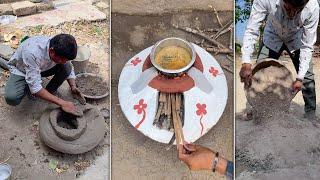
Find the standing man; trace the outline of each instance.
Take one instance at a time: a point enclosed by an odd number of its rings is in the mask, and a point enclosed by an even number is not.
[[[268,54],[269,58],[278,59],[284,50],[288,52],[297,72],[296,80],[292,85],[293,93],[302,90],[302,92],[305,104],[305,112],[304,117],[312,121],[312,122],[316,121],[315,111],[316,109],[316,99],[315,84],[311,58],[312,58],[313,45],[316,42],[317,28],[319,17],[319,6],[317,0],[254,0],[250,16],[244,36],[243,40],[242,55],[242,67],[240,71],[241,82],[244,82],[246,88],[251,85],[252,69],[251,60],[254,49],[254,44],[256,43],[259,36],[260,26],[263,20],[267,17],[267,20],[263,36],[263,45],[267,48],[269,52]]]
[[[26,94],[30,93],[45,100],[58,105],[66,112],[71,113],[75,115],[79,115],[75,106],[74,103],[66,101],[54,95],[63,82],[67,80],[72,93],[83,98],[75,83],[75,75],[71,64],[69,60],[75,59],[77,52],[77,44],[75,39],[73,36],[66,34],[59,34],[52,38],[43,36],[36,36],[28,39],[21,43],[17,50],[11,58],[9,62],[10,71],[11,73],[5,88],[5,99],[8,104],[14,106],[18,105]],[[53,77],[45,88],[42,87],[42,82],[41,77],[47,77],[53,75]]]

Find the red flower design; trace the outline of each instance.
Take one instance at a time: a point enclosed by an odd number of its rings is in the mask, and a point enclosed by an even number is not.
[[[202,116],[207,114],[206,108],[206,104],[202,104],[198,103],[197,105],[196,103],[197,109],[196,113],[198,116]]]
[[[202,104],[198,103],[196,105],[197,109],[196,113],[199,117],[200,115],[200,121],[201,131],[201,135],[203,134],[204,124],[203,126],[202,120],[203,116],[207,114],[206,108],[206,104]]]
[[[215,77],[218,75],[219,71],[213,67],[212,66],[209,70],[210,73]]]
[[[136,59],[135,57],[135,59],[131,61],[131,64],[134,66],[138,65],[141,61],[138,56]]]
[[[142,119],[137,123],[139,124],[135,125],[135,128],[139,128],[141,124],[142,124],[146,117],[146,113],[145,109],[147,108],[147,104],[145,102],[144,104],[144,99],[140,99],[138,104],[134,105],[134,110],[138,110],[137,111],[138,114],[142,114],[143,112],[143,116]]]
[[[134,105],[134,109],[137,110],[138,114],[140,114],[146,109],[147,105],[148,104],[145,104],[143,99],[140,99],[138,104],[136,105]]]

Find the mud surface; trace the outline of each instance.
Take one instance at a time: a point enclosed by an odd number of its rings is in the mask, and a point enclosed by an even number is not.
[[[95,147],[100,143],[104,136],[105,131],[104,124],[104,120],[97,108],[92,107],[87,105],[84,113],[83,117],[79,118],[78,117],[79,121],[86,121],[87,125],[83,132],[78,135],[78,132],[74,132],[74,134],[72,130],[66,130],[64,136],[67,136],[67,138],[62,138],[59,136],[50,122],[51,117],[50,113],[44,113],[41,118],[39,126],[41,140],[50,147],[60,152],[71,154],[79,154],[87,152],[91,150]],[[68,139],[76,133],[77,138]]]
[[[261,123],[258,124],[254,123],[255,119],[248,121],[246,114],[250,109],[246,99],[245,92],[242,84],[238,75],[241,67],[239,55],[236,62],[237,64],[236,88],[236,153],[236,178],[243,180],[263,179],[267,180],[278,179],[317,179],[320,175],[319,161],[320,155],[319,150],[320,144],[319,140],[320,134],[320,129],[316,127],[308,120],[303,118],[304,110],[304,102],[300,91],[293,100],[287,112],[278,112],[270,113],[261,119]],[[281,57],[281,59],[288,69],[293,73],[293,77],[296,76],[294,67],[290,59],[286,57]],[[319,64],[315,64],[314,69],[316,80],[320,77]],[[319,86],[316,86],[316,92],[320,91]],[[274,102],[268,106],[277,106]],[[318,109],[315,113],[319,116]],[[314,59],[315,63],[320,59]],[[276,101],[278,104],[282,101]]]
[[[100,96],[105,95],[108,91],[108,83],[101,78],[100,77],[88,76],[80,76],[82,77],[77,77],[76,82],[77,85],[80,90],[84,95],[95,96]]]
[[[196,1],[190,0],[160,0],[162,1],[154,0],[112,0],[112,12],[120,13],[135,14],[143,15],[164,13],[184,11],[187,10],[195,10],[193,9],[202,10],[212,10],[210,6],[214,7],[219,11],[231,11],[234,9],[233,6],[234,1],[230,0],[221,1],[219,0],[200,0]]]
[[[145,136],[134,128],[124,116],[119,105],[118,95],[117,91],[118,85],[118,80],[122,69],[130,58],[144,49],[154,44],[159,40],[164,38],[173,36],[182,38],[192,42],[201,42],[202,40],[195,36],[176,29],[172,27],[172,23],[201,29],[217,28],[218,24],[211,11],[192,11],[190,12],[168,13],[169,14],[143,16],[120,14],[112,14],[112,100],[112,179],[184,179],[188,180],[195,179],[203,180],[212,179],[225,179],[224,176],[205,171],[194,172],[189,170],[186,165],[178,160],[176,148],[172,147],[166,151],[168,145],[159,143],[152,140]],[[226,108],[221,118],[215,127],[195,143],[205,146],[219,152],[229,160],[233,160],[233,74],[225,71],[228,84],[228,100]],[[221,12],[220,17],[223,24],[233,17],[233,12]],[[227,66],[231,64],[225,56],[221,55],[215,55],[215,57],[220,64]],[[227,46],[229,39],[228,33],[217,39]],[[230,69],[234,68],[230,65]]]

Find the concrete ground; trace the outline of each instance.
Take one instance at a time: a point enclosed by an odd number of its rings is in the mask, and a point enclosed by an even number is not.
[[[172,147],[166,151],[167,145],[156,142],[146,137],[132,126],[124,116],[119,105],[117,90],[119,76],[124,65],[130,58],[142,50],[152,45],[159,40],[166,37],[175,36],[194,42],[203,40],[197,37],[173,28],[171,24],[176,24],[196,28],[204,29],[217,27],[217,22],[212,11],[193,10],[193,11],[184,11],[177,13],[171,11],[161,15],[157,14],[147,15],[131,15],[119,13],[112,13],[112,69],[111,73],[112,77],[112,95],[111,99],[112,105],[112,179],[116,180],[119,179],[224,179],[224,176],[218,175],[208,171],[196,172],[190,171],[183,163],[178,160],[176,148]],[[219,122],[204,136],[194,143],[205,146],[218,151],[228,159],[233,161],[233,78],[233,74],[225,71],[228,83],[229,92],[227,106]],[[233,11],[224,11],[219,14],[224,24],[233,17]],[[216,55],[215,57],[219,63],[231,66],[228,68],[233,69],[233,65],[228,61],[224,55]],[[219,39],[223,44],[228,45],[229,37],[229,33]],[[115,0],[113,6],[115,12],[119,11]],[[128,6],[134,1],[127,1],[121,6]],[[157,6],[151,3],[147,5],[150,8]]]
[[[242,82],[240,83],[239,73],[241,66],[240,60],[241,56],[237,54],[236,59],[236,131],[236,178],[245,180],[252,179],[263,179],[267,180],[276,179],[319,179],[320,173],[319,163],[320,151],[320,144],[319,140],[320,134],[320,129],[312,125],[311,122],[303,118],[304,110],[304,102],[300,91],[293,100],[290,109],[288,113],[276,114],[271,114],[267,117],[263,118],[259,124],[253,123],[254,119],[248,122],[246,117],[247,107],[247,102]],[[317,95],[320,90],[319,82],[320,72],[319,58],[313,58],[316,87]],[[281,57],[288,69],[293,73],[293,78],[297,74],[289,57]],[[319,118],[319,97],[317,100],[317,109],[316,113]]]
[[[0,75],[0,93],[1,91],[0,104],[0,162],[8,158],[7,162],[13,169],[12,179],[74,179],[79,178],[85,180],[94,178],[97,179],[109,179],[109,159],[110,139],[109,118],[105,117],[105,127],[106,131],[104,140],[95,148],[89,152],[79,155],[68,155],[53,150],[47,147],[39,138],[39,119],[44,111],[57,107],[39,99],[35,101],[30,100],[26,97],[20,105],[16,107],[8,106],[3,99],[4,85],[7,79],[5,73]],[[58,25],[53,25],[49,23],[45,23],[31,27],[30,26],[20,29],[28,36],[43,35],[52,36],[61,33],[69,33],[75,36],[78,45],[88,45],[91,51],[91,56],[87,71],[102,75],[108,82],[109,78],[109,18],[100,21],[93,21],[75,19],[70,22],[65,22],[70,19],[66,17],[65,21],[61,21]],[[64,83],[59,90],[59,96],[66,100],[74,101],[71,97],[67,83]],[[88,101],[99,109],[105,108],[109,110],[109,97],[99,101]],[[107,17],[110,11],[106,8],[96,7],[95,3],[90,8],[94,8],[94,12],[99,12]],[[1,36],[5,33],[16,30],[18,27],[12,28],[12,23],[9,27],[0,27]],[[57,169],[50,169],[49,166],[54,161],[58,162]],[[75,9],[68,9],[69,15],[79,12]],[[109,4],[109,1],[103,0],[104,3]],[[37,17],[41,17],[41,14],[36,14]],[[45,78],[44,82],[49,82]],[[67,171],[60,171],[64,169]]]

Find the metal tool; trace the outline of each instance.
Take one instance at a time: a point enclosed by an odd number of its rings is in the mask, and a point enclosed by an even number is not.
[[[158,72],[156,68],[152,67],[148,69],[144,71],[143,71],[139,78],[131,85],[131,89],[134,95],[135,94],[136,94],[142,90],[148,85],[150,81],[158,75]]]
[[[186,73],[191,77],[192,77],[195,83],[196,87],[197,87],[204,92],[208,94],[213,90],[213,88],[209,81],[208,80],[201,71],[197,69],[194,67],[193,67]]]

